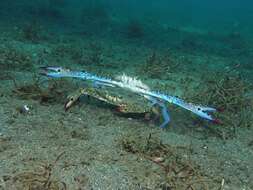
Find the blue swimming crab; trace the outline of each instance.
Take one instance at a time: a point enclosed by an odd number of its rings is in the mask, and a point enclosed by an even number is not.
[[[130,77],[124,74],[113,78],[109,78],[101,76],[85,71],[74,71],[66,68],[54,66],[48,66],[40,68],[42,69],[41,74],[48,77],[55,78],[74,78],[79,79],[83,81],[96,83],[103,86],[109,86],[116,89],[121,90],[126,90],[146,99],[153,105],[157,105],[161,108],[162,115],[166,115],[166,123],[161,125],[161,127],[166,127],[170,120],[167,107],[167,103],[176,105],[191,112],[208,121],[212,122],[216,124],[221,124],[221,121],[219,119],[215,118],[213,113],[219,111],[219,109],[207,106],[202,106],[204,105],[190,103],[176,96],[174,96],[161,92],[152,90],[145,84],[140,80],[135,77]]]
[[[80,88],[68,96],[64,107],[66,111],[75,104],[79,100],[81,96],[86,96],[94,98],[111,106],[121,115],[123,115],[133,117],[142,117],[148,120],[152,119],[157,120],[161,117],[159,116],[162,115],[163,121],[163,122],[160,127],[165,127],[169,122],[169,115],[166,106],[161,106],[162,104],[158,105],[158,106],[151,104],[144,99],[142,103],[141,102],[136,100],[136,96],[135,98],[129,96],[125,94],[123,95],[115,94],[103,88],[85,87],[87,88]]]

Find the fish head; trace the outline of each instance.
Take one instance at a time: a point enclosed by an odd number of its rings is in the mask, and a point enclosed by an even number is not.
[[[40,67],[41,71],[40,74],[48,77],[55,78],[59,78],[66,77],[70,76],[71,72],[70,69],[65,68],[57,66],[47,66],[45,67]]]
[[[213,123],[218,124],[222,124],[222,123],[219,119],[215,118],[214,117],[213,113],[218,111],[220,111],[214,108],[202,106],[195,106],[193,107],[192,108],[192,112],[193,112],[199,116],[203,118],[212,122]]]

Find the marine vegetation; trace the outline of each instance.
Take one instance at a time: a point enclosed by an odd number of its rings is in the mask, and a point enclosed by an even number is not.
[[[10,142],[12,140],[11,137],[6,137],[2,135],[0,135],[0,152],[1,154],[5,151],[11,148],[10,146],[12,146],[7,142]],[[0,187],[1,189],[1,184]]]
[[[252,98],[252,84],[246,81],[238,75],[233,74],[229,73],[217,73],[212,75],[206,82],[204,80],[205,86],[201,87],[203,89],[196,94],[192,95],[192,99],[198,100],[202,99],[202,102],[207,104],[212,102],[212,104],[219,108],[223,112],[220,116],[222,121],[223,127],[222,126],[223,131],[217,130],[220,135],[225,138],[236,135],[236,132],[239,127],[252,127],[253,120],[252,113],[253,109]],[[225,135],[224,133],[224,129],[228,129]]]
[[[86,46],[77,42],[73,43],[61,43],[57,46],[53,48],[53,55],[58,58],[60,57],[65,59],[69,59],[82,66],[83,67],[88,68],[92,70],[95,67],[101,67],[105,66],[103,58],[104,58],[104,50],[103,46],[100,43],[93,41],[89,43]]]
[[[104,66],[103,63],[103,48],[100,43],[94,42],[90,42],[89,45],[88,49],[84,54],[84,50],[82,53],[79,58],[78,62],[80,65],[91,66],[95,66],[93,65],[100,66]]]
[[[77,43],[64,43],[62,42],[60,43],[54,47],[53,46],[52,53],[53,55],[58,58],[68,58],[72,59],[76,62],[79,62],[80,59],[83,55],[83,47],[81,47],[81,45]]]
[[[32,83],[23,82],[25,83],[19,83],[15,80],[13,80],[14,83],[14,87],[12,91],[14,95],[20,98],[20,99],[29,100],[34,100],[38,101],[42,104],[51,104],[64,103],[64,98],[63,98],[66,92],[66,90],[70,89],[70,88],[67,82],[62,80],[60,81],[49,81],[47,86],[43,85],[43,81],[42,81],[38,78],[34,77],[34,79]]]
[[[243,36],[240,32],[234,31],[235,32],[231,32],[224,36],[219,37],[219,40],[223,43],[229,47],[232,53],[231,52],[232,57],[233,55],[240,56],[249,56],[250,54],[250,47],[249,43]]]
[[[144,137],[133,135],[135,136],[123,137],[120,141],[119,146],[125,151],[134,155],[142,160],[150,161],[150,164],[154,164],[160,167],[162,171],[157,171],[163,180],[157,188],[168,189],[180,189],[185,190],[192,189],[200,189],[204,190],[215,189],[219,189],[220,185],[217,183],[223,179],[219,179],[219,176],[213,177],[204,174],[197,164],[192,162],[189,158],[181,156],[183,155],[179,153],[182,152],[185,154],[190,154],[190,147],[171,146],[163,143],[158,139],[154,137],[150,134],[147,138],[142,138]]]
[[[159,79],[161,79],[167,76],[168,73],[173,71],[178,67],[180,63],[173,59],[170,53],[169,52],[167,53],[163,56],[158,55],[156,52],[154,52],[145,60],[147,61],[143,64],[141,66],[139,69],[140,70],[140,74],[145,75],[143,76]]]
[[[125,75],[118,76],[117,79],[113,80],[109,78],[100,77],[91,73],[78,71],[73,71],[60,67],[42,67],[41,74],[48,77],[55,78],[75,78],[83,80],[87,82],[93,82],[94,85],[107,86],[121,90],[123,89],[139,95],[145,98],[150,101],[154,105],[160,106],[163,111],[166,110],[167,112],[167,108],[164,103],[168,103],[173,104],[190,111],[195,114],[202,118],[215,123],[220,123],[220,121],[213,117],[212,113],[217,111],[215,108],[191,104],[193,103],[188,103],[181,99],[177,97],[168,95],[158,92],[153,91],[146,85],[139,80],[129,77]],[[167,123],[168,123],[170,119],[168,116]],[[164,127],[167,125],[163,125],[160,127]]]
[[[2,44],[0,47],[0,69],[3,70],[27,70],[29,71],[33,69],[33,61],[31,55],[15,48],[11,45],[7,44]]]
[[[59,154],[55,160],[51,163],[42,163],[37,166],[33,171],[28,170],[26,171],[14,173],[13,175],[8,175],[4,176],[2,184],[0,186],[6,189],[35,190],[67,190],[67,185],[62,181],[56,177],[54,175],[55,169],[58,162],[62,156],[64,152],[60,154]]]

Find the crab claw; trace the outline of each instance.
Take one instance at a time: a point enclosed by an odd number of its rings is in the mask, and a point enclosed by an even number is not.
[[[64,108],[65,112],[69,110],[69,109],[73,104],[75,102],[71,101],[67,101],[64,105]]]
[[[64,110],[67,111],[68,111],[70,107],[71,107],[79,101],[81,96],[86,95],[88,95],[86,90],[85,88],[81,88],[79,89],[72,94],[67,97],[67,100],[64,106]]]
[[[220,112],[224,112],[225,110],[225,108],[221,107],[222,108],[218,108],[217,111]]]
[[[222,125],[223,124],[219,119],[215,119],[211,122],[218,125]]]

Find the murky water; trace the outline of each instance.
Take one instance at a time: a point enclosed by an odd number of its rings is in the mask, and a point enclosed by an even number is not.
[[[253,144],[252,138],[253,132],[253,93],[252,88],[253,74],[253,50],[252,1],[224,1],[167,1],[163,0],[151,1],[81,0],[11,1],[1,0],[0,5],[0,166],[0,188],[5,190],[24,189],[68,189],[72,190],[89,189],[176,189],[220,189],[224,190],[253,189],[252,176]]]

